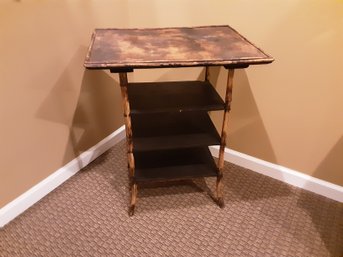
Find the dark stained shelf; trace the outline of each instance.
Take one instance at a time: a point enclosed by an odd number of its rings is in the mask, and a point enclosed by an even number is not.
[[[188,111],[197,111],[224,110],[224,102],[210,83],[206,81],[179,81],[175,82],[164,82],[142,83],[128,83],[128,95],[132,114],[139,113],[177,112]]]
[[[136,164],[134,180],[137,182],[152,181],[180,180],[183,179],[190,179],[198,177],[208,177],[217,176],[217,168],[209,149],[206,147],[202,147],[198,148],[194,148],[171,150],[157,151],[141,152],[137,152],[134,154],[135,158],[135,166]]]
[[[162,113],[142,114],[135,114],[131,116],[133,135],[133,143],[135,151],[145,151],[169,149],[182,148],[186,148],[202,146],[207,146],[220,144],[220,137],[207,112],[200,112]]]

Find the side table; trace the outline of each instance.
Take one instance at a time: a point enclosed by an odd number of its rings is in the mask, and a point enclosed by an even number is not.
[[[138,184],[148,181],[157,181],[190,179],[198,177],[216,177],[216,201],[220,207],[224,207],[223,192],[223,182],[224,150],[226,145],[228,118],[232,97],[234,70],[240,68],[246,68],[251,65],[272,63],[273,58],[262,51],[229,26],[203,26],[199,27],[133,29],[96,29],[93,34],[84,65],[88,69],[108,69],[113,73],[119,73],[120,86],[123,102],[126,132],[129,179],[131,194],[129,210],[129,215],[133,215],[136,203]],[[205,66],[205,81],[185,81],[128,83],[127,73],[132,72],[136,69],[190,67]],[[225,97],[223,101],[209,81],[209,66],[224,66],[228,71],[228,76]],[[219,135],[209,116],[207,111],[220,111],[224,111],[221,134]],[[220,145],[218,160],[217,166],[207,146]]]

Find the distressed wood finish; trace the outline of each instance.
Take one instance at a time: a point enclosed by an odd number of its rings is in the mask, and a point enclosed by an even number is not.
[[[246,68],[250,65],[271,63],[274,59],[255,46],[235,30],[228,26],[202,26],[200,27],[163,28],[135,29],[96,29],[93,34],[84,65],[88,69],[108,69],[113,73],[119,73],[120,84],[124,110],[127,145],[127,152],[130,195],[129,212],[130,217],[134,214],[137,199],[138,187],[141,183],[152,181],[183,179],[211,176],[217,177],[216,186],[216,201],[220,207],[224,207],[223,192],[223,180],[224,152],[226,144],[229,114],[232,96],[234,69]],[[127,72],[131,72],[135,69],[174,67],[193,67],[200,66],[205,67],[204,81],[189,81],[128,83]],[[210,66],[224,66],[228,71],[228,78],[224,103],[210,82]],[[206,112],[224,109],[221,137],[217,132]],[[220,147],[217,166],[208,149],[208,146],[220,143]]]
[[[227,134],[228,126],[229,114],[231,106],[232,96],[233,81],[234,73],[234,69],[229,69],[228,72],[227,84],[225,96],[225,108],[223,118],[222,128],[221,135],[221,141],[218,159],[218,173],[216,185],[217,199],[218,203],[220,207],[224,207],[223,192],[223,178],[224,156],[224,152],[226,145]]]
[[[95,69],[112,69],[113,72],[117,69],[125,69],[167,67],[183,67],[221,65],[230,65],[230,67],[254,64],[263,64],[272,62],[274,59],[255,46],[231,27],[226,26],[215,26],[168,28],[130,29],[96,29],[92,37],[91,44],[84,64],[86,68]]]
[[[129,185],[131,188],[131,198],[129,210],[129,215],[133,215],[136,201],[137,191],[137,184],[133,181],[135,169],[135,164],[133,152],[133,139],[131,118],[130,105],[128,97],[128,88],[127,90],[128,84],[127,73],[122,71],[119,75],[120,85],[123,103],[124,114],[125,124],[126,137],[127,147],[127,154],[129,174]]]

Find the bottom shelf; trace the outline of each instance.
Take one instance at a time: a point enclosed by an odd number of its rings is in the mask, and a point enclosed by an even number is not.
[[[217,167],[209,150],[208,147],[198,147],[196,148],[192,148],[172,150],[137,152],[134,153],[135,161],[135,174],[134,179],[136,182],[151,181],[159,181],[172,180],[189,179],[199,177],[206,177],[217,176]]]

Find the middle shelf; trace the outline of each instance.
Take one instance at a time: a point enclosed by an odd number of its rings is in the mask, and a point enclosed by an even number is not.
[[[132,114],[152,113],[171,112],[196,111],[201,111],[224,110],[224,102],[211,84],[207,81],[173,81],[171,82],[154,82],[132,83],[128,83],[128,95]]]
[[[131,115],[132,128],[133,134],[133,143],[135,151],[146,151],[194,147],[215,145],[220,144],[220,137],[207,112],[203,111],[199,112],[164,113],[136,114]]]

